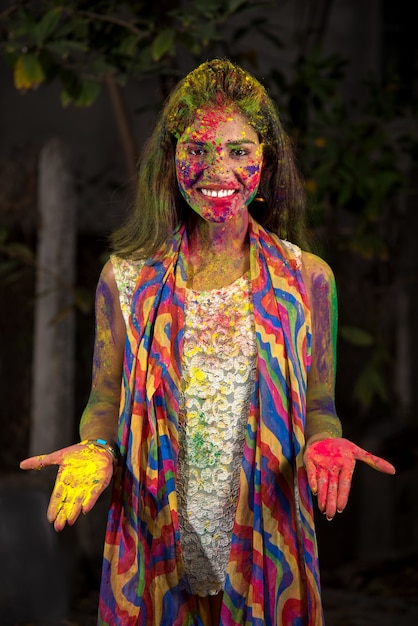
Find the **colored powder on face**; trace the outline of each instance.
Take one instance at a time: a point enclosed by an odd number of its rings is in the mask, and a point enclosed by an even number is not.
[[[252,201],[256,193],[259,184],[262,161],[262,149],[254,130],[236,108],[230,107],[223,109],[209,107],[201,110],[193,125],[189,126],[177,144],[176,155],[176,164],[177,176],[181,193],[193,210],[209,221],[222,222],[227,220]],[[218,197],[216,202],[205,197],[199,190],[206,185],[215,185],[234,190],[234,195]]]
[[[246,166],[245,169],[248,174],[248,175],[252,176],[258,172],[259,170],[260,172],[260,165],[258,164],[254,164],[256,165]]]

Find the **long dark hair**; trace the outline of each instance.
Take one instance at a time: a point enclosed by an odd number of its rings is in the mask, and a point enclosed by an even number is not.
[[[185,221],[190,210],[180,193],[177,183],[175,165],[175,150],[177,141],[187,127],[194,121],[197,109],[211,105],[220,106],[232,104],[243,114],[254,129],[263,145],[264,160],[258,194],[249,207],[250,214],[264,227],[287,240],[307,249],[305,222],[305,193],[289,139],[282,126],[276,106],[261,83],[239,66],[227,59],[214,59],[200,65],[179,82],[169,96],[140,158],[136,199],[127,220],[111,237],[114,252],[124,257],[147,257],[156,252],[177,226]]]

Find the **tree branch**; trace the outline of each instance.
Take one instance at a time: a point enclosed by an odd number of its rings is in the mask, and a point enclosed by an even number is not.
[[[132,23],[122,19],[115,16],[105,15],[90,11],[84,10],[80,10],[72,11],[65,8],[65,12],[87,17],[93,20],[98,20],[115,24],[120,26],[130,31],[135,34],[143,36],[143,31],[140,30],[134,25]]]
[[[120,85],[115,80],[111,74],[108,74],[105,80],[113,110],[121,141],[125,159],[126,168],[131,186],[135,187],[137,173],[136,168],[138,157],[138,151],[134,133],[127,108]]]

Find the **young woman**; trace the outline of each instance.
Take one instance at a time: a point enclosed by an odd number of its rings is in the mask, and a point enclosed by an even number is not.
[[[95,351],[91,394],[80,424],[81,444],[21,462],[24,470],[57,463],[59,470],[47,515],[58,531],[88,511],[115,475],[106,536],[98,624],[117,625],[233,625],[321,626],[323,620],[311,493],[318,494],[318,507],[330,520],[346,506],[355,461],[360,460],[383,472],[394,473],[394,467],[343,438],[334,403],[335,347],[337,311],[334,277],[326,263],[308,251],[304,237],[304,194],[291,149],[274,105],[260,82],[226,59],[204,63],[178,83],[166,104],[140,162],[137,201],[128,222],[113,236],[113,253],[103,270],[97,287]]]

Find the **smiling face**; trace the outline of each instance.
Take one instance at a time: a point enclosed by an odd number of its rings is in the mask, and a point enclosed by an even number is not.
[[[183,196],[191,208],[207,222],[222,223],[238,215],[253,199],[259,186],[262,163],[262,148],[256,132],[249,124],[246,118],[235,108],[231,106],[222,108],[205,108],[200,111],[192,124],[184,132],[179,139],[176,148],[176,170],[178,183]]]

